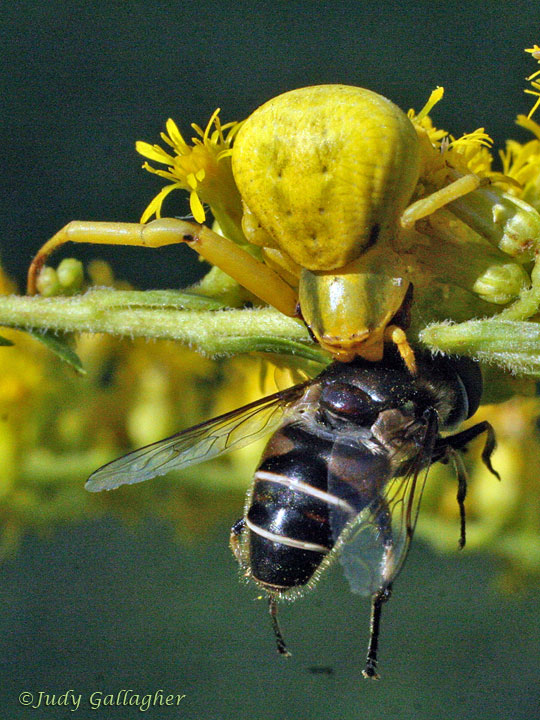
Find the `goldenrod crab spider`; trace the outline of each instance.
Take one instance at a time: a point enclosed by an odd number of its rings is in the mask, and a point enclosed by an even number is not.
[[[357,355],[375,361],[382,357],[384,341],[396,342],[407,365],[414,373],[414,356],[405,336],[408,294],[411,283],[430,274],[438,281],[453,282],[481,295],[484,300],[501,304],[520,298],[505,311],[512,318],[529,317],[537,311],[540,301],[535,265],[532,288],[524,292],[529,279],[521,264],[536,256],[536,240],[540,235],[540,216],[530,206],[490,185],[490,176],[481,177],[451,162],[445,148],[435,147],[421,121],[443,93],[436,91],[420,115],[408,117],[395,104],[370,90],[342,85],[321,85],[290,91],[263,104],[239,127],[233,144],[215,163],[229,162],[243,210],[242,225],[244,248],[203,225],[172,218],[160,218],[146,224],[71,222],[42,247],[28,271],[28,293],[36,292],[36,278],[50,251],[67,241],[159,247],[184,241],[245,288],[286,315],[301,317],[320,345],[337,360],[349,361]],[[452,242],[436,223],[445,205],[476,239],[463,247],[463,263],[447,268],[440,249],[441,239],[451,249]],[[215,180],[207,199],[218,220],[225,216]],[[178,168],[171,167],[157,174],[178,179]],[[171,145],[185,144],[173,123],[179,138],[162,136]],[[186,187],[197,186],[197,174],[190,173]],[[154,153],[143,153],[162,162],[154,145]],[[499,246],[497,251],[482,241],[482,237]],[[242,234],[237,222],[236,239]]]

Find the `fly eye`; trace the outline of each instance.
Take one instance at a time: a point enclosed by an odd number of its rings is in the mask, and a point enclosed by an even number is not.
[[[373,398],[359,388],[339,382],[325,387],[320,397],[320,406],[325,416],[329,419],[335,418],[362,426],[371,426],[376,420],[381,409],[381,404],[376,402]]]

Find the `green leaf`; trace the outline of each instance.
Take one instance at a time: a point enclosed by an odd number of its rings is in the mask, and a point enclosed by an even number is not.
[[[292,355],[324,365],[328,364],[329,356],[316,345],[304,343],[284,338],[260,337],[256,336],[242,337],[229,336],[221,338],[217,337],[213,340],[209,354],[214,356],[225,355],[233,355],[256,352],[269,353],[275,353],[283,355]],[[201,351],[209,351],[204,347],[200,347]]]
[[[50,350],[62,360],[74,368],[79,374],[87,374],[79,357],[61,336],[57,336],[50,332],[41,333],[33,330],[28,330],[30,335],[44,344]]]
[[[171,308],[193,310],[216,310],[226,307],[225,303],[218,299],[187,291],[169,290],[149,290],[145,291],[127,290],[96,289],[88,292],[86,297],[95,306],[101,306],[109,308],[122,308],[148,307]]]
[[[0,346],[13,346],[14,344],[13,342],[1,336],[0,337]]]

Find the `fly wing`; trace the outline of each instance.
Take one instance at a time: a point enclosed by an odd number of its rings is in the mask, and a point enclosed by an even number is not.
[[[92,492],[114,489],[125,484],[134,484],[165,474],[174,469],[179,469],[214,458],[222,454],[245,446],[276,429],[285,414],[299,401],[310,381],[271,395],[235,410],[180,432],[168,438],[143,447],[109,463],[93,473],[86,482],[85,488]]]
[[[348,435],[341,435],[334,444],[329,465],[328,492],[344,500],[348,507],[335,505],[330,507],[329,513],[335,548],[352,591],[364,595],[371,595],[389,586],[398,574],[406,558],[416,522],[420,502],[429,467],[434,460],[433,452],[438,434],[437,416],[433,411],[420,421],[414,421],[401,429],[407,439],[402,443],[396,441],[394,449],[389,450],[372,437]]]

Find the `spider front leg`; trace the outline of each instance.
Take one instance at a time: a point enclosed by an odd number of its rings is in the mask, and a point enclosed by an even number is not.
[[[478,189],[479,187],[490,184],[489,178],[482,178],[472,173],[458,178],[448,185],[418,200],[407,207],[402,214],[400,220],[401,225],[405,230],[412,229],[417,221],[432,214],[437,210]]]
[[[28,273],[27,292],[31,295],[36,294],[36,282],[40,271],[51,252],[66,242],[80,242],[96,244],[127,245],[155,248],[178,243],[185,242],[200,254],[205,260],[218,267],[249,291],[287,316],[294,316],[296,312],[297,296],[295,292],[278,274],[230,240],[219,235],[204,225],[200,225],[173,218],[162,218],[146,224],[90,221],[72,221],[63,228],[44,244],[31,263]]]

